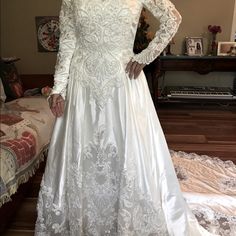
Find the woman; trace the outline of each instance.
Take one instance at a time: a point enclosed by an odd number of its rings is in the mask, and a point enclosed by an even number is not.
[[[53,90],[49,100],[52,112],[57,117],[51,141],[45,173],[42,181],[38,204],[38,218],[36,224],[36,235],[41,236],[52,235],[75,236],[90,235],[94,236],[117,235],[127,236],[170,235],[186,236],[209,235],[199,224],[187,207],[181,193],[164,136],[157,117],[142,70],[145,65],[151,63],[163,50],[175,34],[181,21],[181,16],[169,0],[63,0],[60,16],[61,36]],[[149,9],[160,22],[160,29],[148,47],[139,54],[134,55],[132,49],[140,14],[143,6]]]

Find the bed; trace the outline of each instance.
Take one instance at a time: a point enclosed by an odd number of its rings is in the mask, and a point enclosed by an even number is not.
[[[1,105],[0,126],[0,207],[5,203],[11,200],[11,196],[16,192],[20,184],[27,182],[30,177],[34,174],[39,164],[43,159],[47,151],[54,122],[54,118],[48,106],[46,98],[42,96],[31,97],[19,98],[10,102]]]

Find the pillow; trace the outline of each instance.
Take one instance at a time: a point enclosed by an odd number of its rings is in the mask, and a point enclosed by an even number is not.
[[[14,64],[15,63],[6,63],[2,61],[0,61],[0,77],[1,77],[4,88],[5,93],[7,97],[7,100],[10,100],[18,98],[23,96],[23,89],[22,82],[19,76],[16,68]]]
[[[0,79],[0,102],[5,102],[6,99],[6,95],[4,89],[1,77]]]

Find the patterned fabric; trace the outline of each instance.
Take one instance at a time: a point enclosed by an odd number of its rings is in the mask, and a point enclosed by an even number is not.
[[[223,161],[217,158],[205,156],[200,156],[196,154],[189,154],[182,152],[176,152],[172,151],[171,153],[174,164],[177,171],[177,176],[179,179],[182,192],[183,191],[185,199],[201,225],[209,231],[222,236],[234,236],[236,232],[236,165],[230,161]]]
[[[154,39],[149,43],[148,47],[138,54],[133,57],[133,60],[138,62],[142,64],[148,64],[152,62],[156,57],[160,55],[160,53],[164,50],[166,46],[166,42],[170,42],[172,38],[176,33],[178,28],[178,26],[181,21],[181,17],[178,13],[174,6],[170,1],[164,0],[141,0],[146,8],[156,17],[159,18],[160,24],[159,28],[161,29],[156,32]]]
[[[36,168],[43,157],[43,152],[46,151],[50,138],[54,120],[45,98],[41,97],[37,97],[35,98],[21,98],[5,104],[1,109],[0,122],[0,190],[0,206],[10,200],[10,196],[17,191],[18,186],[22,183],[27,181],[29,177],[33,175]]]
[[[129,1],[121,0],[116,1],[112,0],[103,1],[99,0],[90,1],[86,0],[81,1],[69,0],[63,0],[60,15],[60,28],[61,32],[59,52],[57,58],[56,68],[52,93],[60,93],[64,98],[66,94],[69,72],[72,72],[71,77],[78,79],[82,86],[91,90],[91,100],[95,100],[101,108],[112,96],[112,91],[116,88],[122,87],[123,68],[126,63],[131,59],[140,63],[147,64],[151,63],[163,50],[175,34],[181,21],[181,17],[172,3],[168,0],[133,0]],[[142,7],[148,8],[156,18],[160,20],[160,30],[156,33],[155,37],[146,49],[136,55],[132,52],[138,22]]]
[[[2,80],[2,81],[7,99],[10,100],[22,97],[24,92],[22,82],[20,78],[14,63],[6,63],[2,61],[0,61],[0,77]]]

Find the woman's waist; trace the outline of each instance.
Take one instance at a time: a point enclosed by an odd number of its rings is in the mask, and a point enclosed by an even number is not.
[[[88,76],[97,77],[106,77],[110,78],[116,76],[121,73],[121,74],[125,73],[125,69],[127,64],[133,56],[133,52],[129,52],[125,51],[117,53],[109,52],[105,52],[95,51],[92,53],[85,50],[76,50],[74,53],[71,63],[71,69],[73,68],[72,72],[80,71],[81,72],[85,72]]]
[[[132,54],[133,52],[133,48],[132,44],[128,45],[126,44],[122,44],[106,42],[102,42],[98,43],[94,42],[83,42],[78,40],[75,47],[75,50],[83,53],[83,52],[87,54],[99,53],[100,54],[107,54],[120,55],[126,53]]]
[[[83,62],[89,62],[96,61],[97,63],[102,62],[108,64],[124,63],[128,63],[131,58],[132,58],[134,54],[132,50],[126,50],[128,49],[120,50],[105,50],[97,49],[93,50],[79,47],[77,47],[74,52],[72,61]]]

